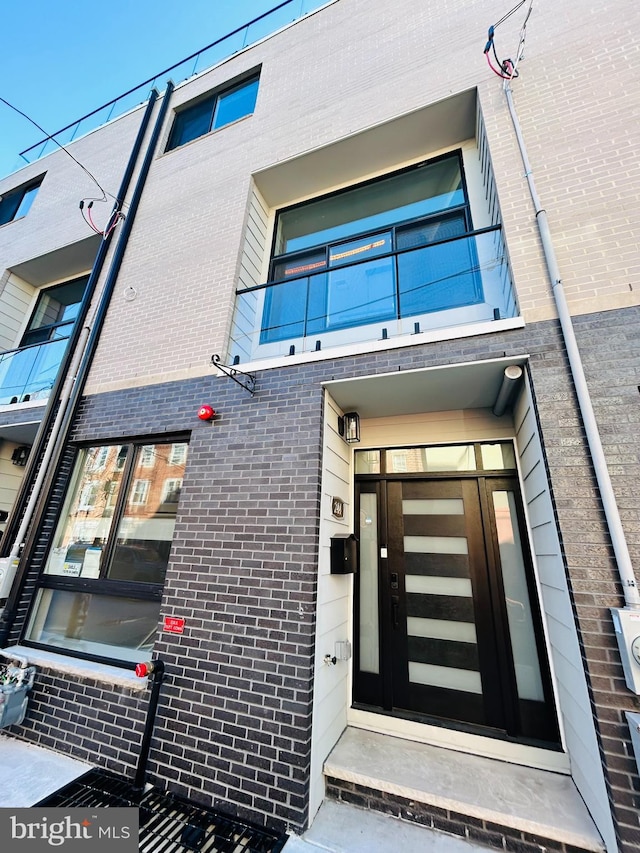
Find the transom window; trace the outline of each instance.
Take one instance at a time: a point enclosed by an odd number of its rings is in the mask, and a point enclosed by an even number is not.
[[[254,113],[260,75],[255,76],[213,94],[177,112],[166,149],[172,150],[208,133]]]
[[[336,243],[357,234],[376,232],[402,222],[406,222],[454,208],[466,208],[467,204],[463,186],[460,157],[454,154],[390,176],[283,210],[278,215],[273,255],[288,254],[313,247]]]
[[[158,622],[161,596],[174,530],[178,499],[187,456],[187,443],[178,441],[152,444],[143,443],[86,447],[79,452],[64,505],[44,571],[39,580],[39,589],[26,633],[26,641],[31,644],[64,650],[72,655],[117,662],[142,660],[152,647]]]

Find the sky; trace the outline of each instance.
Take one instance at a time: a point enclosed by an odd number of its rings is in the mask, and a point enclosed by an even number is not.
[[[0,97],[30,117],[49,133],[54,132],[265,12],[279,5],[279,0],[169,0],[112,0],[108,3],[73,0],[29,0],[25,3],[4,1],[2,11],[2,50],[0,54]],[[19,152],[40,140],[44,135],[25,119],[0,101],[0,178],[20,167]],[[274,29],[283,24],[282,16],[298,17],[302,9],[314,8],[322,4],[311,0],[294,0],[279,14]],[[164,90],[164,81],[158,80],[158,87]]]

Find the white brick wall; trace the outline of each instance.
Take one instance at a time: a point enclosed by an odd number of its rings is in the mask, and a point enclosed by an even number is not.
[[[172,109],[251,69],[262,66],[256,114],[164,155],[170,124],[168,120],[137,217],[87,391],[209,373],[211,352],[224,352],[245,239],[253,173],[477,86],[521,309],[529,322],[555,316],[531,203],[500,80],[489,71],[482,53],[489,25],[505,13],[505,4],[448,0],[427,5],[401,0],[391,5],[377,0],[340,0],[177,88],[172,100]],[[630,0],[586,6],[582,0],[536,3],[528,25],[525,57],[513,90],[540,197],[547,211],[570,306],[577,314],[638,303],[638,124],[630,120],[640,102],[639,9]],[[46,180],[29,216],[0,230],[0,269],[85,235],[77,207],[79,196],[95,193],[91,182],[61,151],[19,172],[20,182],[48,168]],[[139,114],[123,119],[73,145],[73,152],[110,187],[117,183]],[[496,30],[496,45],[501,56],[515,55],[524,8]],[[126,286],[136,287],[138,298],[127,302],[122,295]],[[326,174],[326,190],[334,186],[331,174]]]

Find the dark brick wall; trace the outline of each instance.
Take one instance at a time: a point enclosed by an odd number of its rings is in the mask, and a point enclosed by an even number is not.
[[[261,378],[259,392],[253,398],[229,379],[215,377],[96,396],[83,400],[75,426],[73,441],[112,439],[144,435],[156,436],[193,430],[162,614],[184,617],[186,625],[184,635],[161,634],[155,652],[166,662],[166,678],[161,693],[149,768],[150,776],[181,794],[272,825],[303,827],[307,816],[310,749],[322,428],[322,391],[318,381],[309,386],[305,370],[272,372]],[[45,674],[38,674],[31,711],[20,734],[75,755],[91,755],[98,763],[128,775],[137,752],[147,696],[135,694],[123,703],[124,691],[101,691],[99,695],[79,679],[57,679],[57,691]],[[27,593],[44,561],[48,539],[71,465],[69,456],[32,558]],[[121,737],[91,725],[101,710],[117,721]],[[204,423],[196,418],[199,406],[208,401],[220,412],[214,422]],[[72,739],[69,734],[67,702],[86,723]],[[26,609],[26,596],[12,638],[18,640]]]
[[[0,413],[0,424],[3,426],[8,426],[39,423],[45,409],[45,402],[40,406],[29,409],[26,409],[21,407],[17,407],[13,410],[9,408]]]
[[[105,684],[95,680],[69,675],[62,676],[57,672],[38,666],[36,682],[29,696],[29,710],[23,725],[10,729],[12,733],[48,748],[71,755],[76,759],[108,768],[133,780],[137,764],[147,708],[147,693]]]
[[[83,399],[74,428],[74,442],[191,432],[190,447],[162,613],[186,618],[184,635],[161,634],[155,649],[167,666],[149,764],[151,776],[177,793],[274,825],[302,828],[307,820],[322,432],[321,381],[527,353],[564,551],[612,800],[624,850],[640,849],[637,816],[640,788],[622,710],[640,707],[624,685],[608,608],[622,604],[622,595],[606,532],[557,324],[549,321],[511,332],[258,372],[254,398],[226,377],[208,377],[98,395]],[[576,327],[626,529],[636,558],[640,526],[636,502],[638,394],[631,375],[631,350],[638,354],[638,312],[631,309],[576,319]],[[132,696],[124,703],[118,690],[98,698],[77,685],[78,714],[101,703],[124,733],[107,744],[88,725],[69,742],[67,714],[47,714],[49,744],[65,751],[81,751],[113,769],[128,768],[132,761],[129,728],[137,732],[146,699]],[[210,403],[219,413],[214,423],[199,422],[195,414],[202,403]],[[38,739],[36,719],[27,716],[23,734]],[[70,687],[52,678],[47,697]],[[40,674],[34,698],[44,703]],[[42,557],[35,554],[31,572],[38,572]]]
[[[491,849],[497,849],[511,853],[580,853],[586,853],[585,849],[562,843],[554,839],[544,837],[426,803],[379,791],[343,779],[327,778],[327,796],[364,809],[380,812],[401,820],[464,839]],[[432,837],[425,838],[425,849],[438,849]]]
[[[640,700],[626,688],[609,608],[625,604],[586,446],[582,425],[577,412],[562,350],[554,346],[534,355],[531,366],[538,411],[581,645],[611,800],[622,851],[640,850],[640,784],[624,711],[640,711]],[[638,384],[640,373],[640,308],[576,317],[574,324],[602,442],[636,577],[640,581],[640,507],[637,496],[640,479],[640,398]]]

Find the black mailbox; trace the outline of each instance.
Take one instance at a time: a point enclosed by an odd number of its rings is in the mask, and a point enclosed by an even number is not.
[[[331,538],[331,574],[351,574],[357,572],[357,542],[355,534],[337,534]]]

